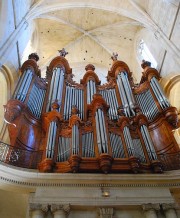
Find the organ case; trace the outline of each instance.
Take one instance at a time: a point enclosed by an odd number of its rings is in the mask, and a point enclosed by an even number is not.
[[[116,173],[121,172],[154,172],[159,173],[166,169],[165,164],[162,160],[161,155],[180,152],[171,130],[177,127],[177,112],[176,108],[172,107],[166,98],[158,82],[160,77],[156,69],[151,68],[149,62],[144,62],[142,66],[144,70],[140,84],[134,84],[131,73],[127,64],[118,60],[114,60],[110,71],[108,72],[106,84],[101,85],[94,66],[90,64],[85,67],[86,72],[79,84],[73,81],[72,71],[67,61],[63,55],[54,58],[47,69],[46,78],[41,78],[37,64],[38,58],[37,54],[30,54],[29,59],[23,65],[21,69],[21,76],[13,96],[8,102],[5,108],[5,120],[8,122],[11,144],[14,148],[25,149],[31,152],[35,151],[41,155],[37,162],[36,167],[42,172],[102,172],[107,173],[112,172]],[[24,160],[28,161],[29,156],[23,156]]]

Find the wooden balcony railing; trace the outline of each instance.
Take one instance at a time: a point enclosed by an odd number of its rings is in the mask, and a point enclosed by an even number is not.
[[[158,158],[160,162],[161,162],[163,166],[163,170],[165,171],[174,170],[180,169],[180,152],[176,152],[178,153],[172,153],[162,154],[158,155]]]
[[[42,159],[42,151],[33,151],[15,147],[12,146],[0,141],[0,162],[6,163],[11,165],[23,168],[33,169],[37,169],[38,167],[38,163],[40,163]],[[176,153],[162,154],[158,155],[159,162],[160,161],[161,162],[163,166],[163,170],[166,171],[172,170],[176,170],[180,169],[180,152]]]
[[[3,162],[14,166],[31,169],[37,169],[37,166],[40,161],[41,161],[42,157],[42,151],[33,151],[15,147],[12,146],[0,141],[0,162]]]

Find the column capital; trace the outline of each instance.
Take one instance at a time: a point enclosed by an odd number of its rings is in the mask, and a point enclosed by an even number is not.
[[[163,203],[162,206],[163,210],[176,209],[176,205],[174,203],[170,203],[166,204],[168,203]]]
[[[158,204],[154,204],[148,203],[150,204],[143,204],[142,207],[144,211],[155,210],[160,210],[160,205]]]
[[[31,211],[40,210],[44,212],[47,212],[49,207],[48,204],[33,203],[30,203],[29,206],[29,208]]]
[[[114,209],[112,208],[99,208],[99,213],[101,218],[112,218],[113,217]]]
[[[51,206],[51,210],[53,213],[59,210],[62,210],[65,214],[69,214],[70,210],[70,205],[69,204],[65,205],[53,204]]]

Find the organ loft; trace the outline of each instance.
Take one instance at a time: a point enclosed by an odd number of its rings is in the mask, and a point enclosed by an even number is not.
[[[157,70],[151,67],[151,63],[145,60],[142,64],[143,71],[141,80],[139,84],[134,83],[131,71],[126,63],[117,59],[117,54],[113,54],[112,59],[113,61],[111,69],[107,72],[107,83],[102,85],[95,71],[95,67],[89,63],[85,68],[85,73],[79,84],[74,81],[72,71],[65,57],[67,53],[65,50],[60,50],[60,55],[53,59],[47,69],[46,74],[46,78],[41,78],[41,73],[37,64],[39,58],[36,53],[29,55],[29,59],[25,61],[21,68],[21,75],[13,96],[5,106],[5,113],[4,118],[8,126],[11,146],[4,145],[1,159],[6,163],[22,167],[33,169],[38,169],[40,172],[77,173],[119,173],[123,172],[128,173],[160,173],[167,170],[180,169],[179,152],[179,147],[173,135],[172,131],[179,126],[177,109],[171,106],[168,100],[165,96],[159,84],[160,75]]]

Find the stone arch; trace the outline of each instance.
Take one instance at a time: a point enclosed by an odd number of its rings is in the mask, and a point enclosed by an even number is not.
[[[8,66],[3,65],[0,69],[0,92],[1,96],[0,113],[0,121],[1,119],[0,126],[0,140],[8,143],[10,141],[7,141],[9,137],[8,137],[6,129],[7,129],[7,126],[5,122],[4,121],[4,109],[3,104],[4,106],[7,102],[7,101],[11,96],[13,92],[14,88],[14,81],[13,76],[11,71],[8,67]]]
[[[163,88],[165,93],[171,104],[171,105],[176,107],[178,111],[179,125],[180,127],[180,73],[172,73],[166,77],[162,78],[160,82]],[[179,128],[173,131],[174,135],[174,136],[176,140],[180,147],[180,128]]]
[[[160,82],[164,90],[164,91],[170,102],[173,106],[177,107],[179,114],[180,112],[180,74],[178,73],[172,73],[170,74],[166,77],[162,78]]]

